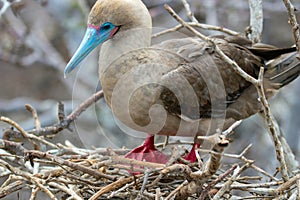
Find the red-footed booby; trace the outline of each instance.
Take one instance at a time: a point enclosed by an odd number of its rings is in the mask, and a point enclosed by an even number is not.
[[[215,133],[216,129],[224,130],[238,120],[246,118],[256,113],[262,109],[255,87],[244,79],[227,63],[222,60],[218,54],[214,52],[214,47],[198,38],[185,38],[168,40],[156,45],[151,46],[151,40],[152,24],[150,15],[146,7],[141,0],[98,0],[93,7],[89,15],[86,33],[78,49],[67,65],[65,71],[65,77],[96,47],[102,43],[99,60],[99,77],[107,104],[111,107],[114,114],[120,121],[130,128],[148,133],[148,137],[142,146],[136,148],[126,155],[126,157],[161,163],[166,163],[168,158],[154,147],[154,135],[158,134],[171,136],[175,135],[195,137],[195,143],[190,153],[183,158],[192,162],[196,161],[195,148],[199,148],[200,142],[196,136]],[[246,72],[250,75],[257,78],[261,66],[265,66],[264,87],[267,98],[272,97],[278,89],[292,81],[299,75],[300,67],[299,62],[296,58],[295,48],[280,49],[270,45],[260,44],[253,44],[245,38],[236,36],[217,36],[211,37],[223,52],[232,59]]]

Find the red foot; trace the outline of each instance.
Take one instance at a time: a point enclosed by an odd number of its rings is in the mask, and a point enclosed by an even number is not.
[[[154,137],[153,135],[149,135],[141,146],[137,147],[125,155],[126,158],[129,158],[142,161],[144,160],[148,162],[152,162],[164,164],[168,161],[168,157],[164,154],[156,149],[154,143]]]
[[[197,161],[197,159],[195,149],[200,147],[200,144],[198,143],[194,143],[191,150],[190,150],[189,154],[186,155],[182,157],[184,159],[188,161],[190,161],[190,163],[193,163]]]

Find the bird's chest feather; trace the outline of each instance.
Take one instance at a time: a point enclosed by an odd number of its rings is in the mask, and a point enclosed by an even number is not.
[[[112,109],[117,117],[122,121],[123,118],[125,122],[128,117],[132,118],[134,122],[143,125],[149,123],[150,119],[149,114],[151,107],[156,104],[161,104],[160,99],[160,95],[164,83],[163,80],[164,75],[175,69],[182,59],[174,57],[172,53],[166,57],[166,53],[158,49],[150,49],[142,49],[130,52],[121,56],[117,59],[100,74],[100,79],[105,96],[106,101]]]

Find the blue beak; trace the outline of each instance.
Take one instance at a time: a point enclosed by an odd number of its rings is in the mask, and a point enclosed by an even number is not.
[[[111,30],[107,30],[103,31],[101,29],[93,27],[88,27],[85,34],[83,39],[80,45],[71,59],[67,65],[64,71],[64,77],[66,78],[67,75],[80,64],[81,61],[95,48],[100,44],[104,42],[111,37]]]

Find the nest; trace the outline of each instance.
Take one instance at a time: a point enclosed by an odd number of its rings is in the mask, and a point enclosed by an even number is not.
[[[15,122],[2,116],[0,121],[5,121],[15,127],[4,131],[4,135],[0,145],[5,152],[0,157],[0,169],[1,177],[6,177],[5,181],[1,186],[0,194],[1,198],[13,193],[27,189],[31,190],[31,199],[37,199],[42,192],[51,199],[157,199],[261,199],[268,199],[294,197],[299,194],[299,173],[285,181],[272,175],[255,165],[253,160],[249,160],[244,156],[251,145],[238,155],[224,154],[224,150],[229,142],[224,132],[213,135],[209,139],[215,143],[210,150],[199,149],[196,151],[209,153],[210,157],[205,162],[198,158],[198,162],[190,163],[181,158],[181,149],[176,142],[168,144],[173,146],[170,161],[166,164],[160,164],[130,159],[123,156],[129,149],[117,149],[101,148],[90,150],[76,147],[69,142],[64,145],[52,143],[50,139],[26,132]],[[48,131],[66,126],[65,120],[52,127],[35,129],[35,133],[44,133]],[[235,162],[230,163],[225,166],[221,164],[222,157],[234,158]],[[255,171],[255,175],[248,176],[243,174],[244,171],[251,168]],[[35,113],[33,108],[27,105],[28,109]],[[35,121],[38,126],[38,119],[36,115]],[[24,142],[29,148],[25,149]],[[40,149],[49,149],[44,152]]]

